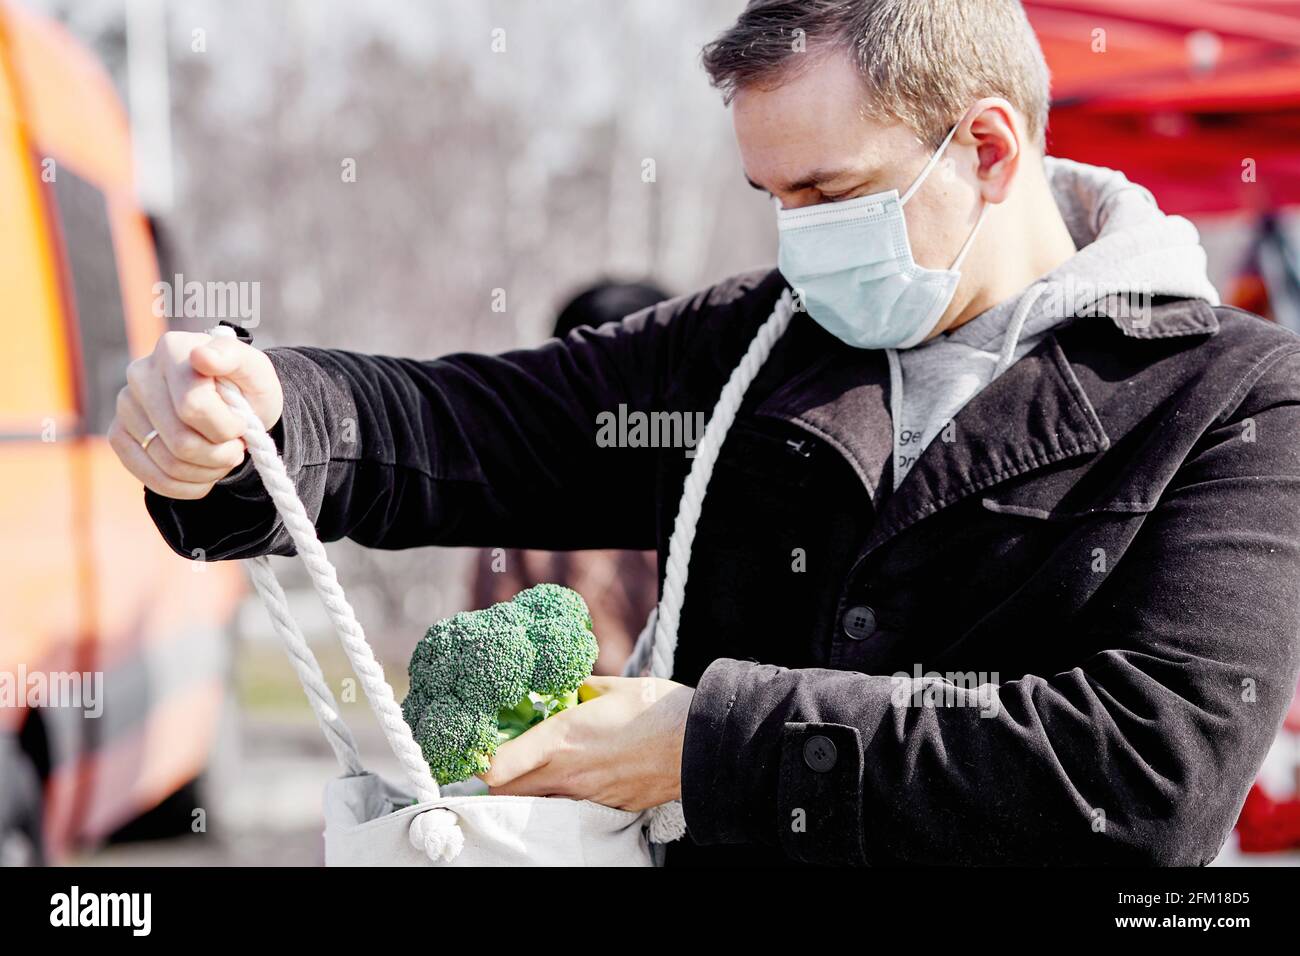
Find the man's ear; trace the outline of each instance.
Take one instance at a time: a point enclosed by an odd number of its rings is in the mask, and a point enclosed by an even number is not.
[[[976,102],[968,112],[957,137],[963,143],[975,146],[978,159],[976,174],[983,200],[994,204],[1004,202],[1016,177],[1021,156],[1022,132],[1014,107],[1006,100],[998,97],[986,97]]]

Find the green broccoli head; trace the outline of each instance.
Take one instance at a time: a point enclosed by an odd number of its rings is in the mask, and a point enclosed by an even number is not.
[[[413,732],[436,779],[445,785],[484,772],[499,743],[518,735],[542,719],[577,703],[577,688],[590,676],[598,650],[588,608],[578,593],[555,584],[541,584],[520,593],[512,600],[482,610],[459,613],[432,626],[414,650],[409,666],[410,690],[402,705],[403,715]]]

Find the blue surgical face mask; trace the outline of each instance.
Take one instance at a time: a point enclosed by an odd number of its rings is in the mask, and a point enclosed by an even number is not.
[[[902,197],[896,190],[848,200],[786,210],[778,208],[779,269],[813,319],[843,342],[858,348],[909,348],[922,342],[939,322],[950,303],[960,279],[960,266],[972,245],[988,206],[982,201],[978,220],[949,270],[922,268],[914,262],[902,209],[937,164],[956,130],[955,126]]]

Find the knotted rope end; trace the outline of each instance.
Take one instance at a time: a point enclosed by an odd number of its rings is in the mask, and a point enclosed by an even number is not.
[[[683,808],[680,801],[673,801],[651,808],[647,836],[650,842],[658,844],[671,843],[683,837],[687,831]]]
[[[451,862],[457,858],[464,848],[464,836],[453,815],[449,810],[432,809],[414,816],[408,834],[411,845],[417,849],[423,851],[432,863]]]

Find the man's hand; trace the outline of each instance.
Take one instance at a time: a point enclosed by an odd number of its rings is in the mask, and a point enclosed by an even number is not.
[[[278,421],[284,404],[281,386],[270,360],[260,351],[235,339],[183,332],[168,332],[160,338],[152,354],[132,363],[127,370],[127,386],[118,393],[115,417],[108,434],[111,447],[129,471],[151,490],[170,499],[202,499],[218,481],[241,463],[245,452],[242,424],[216,391],[215,378],[227,378],[239,387],[268,429]]]
[[[653,678],[592,677],[581,691],[585,703],[554,715],[499,748],[484,779],[493,794],[559,796],[589,800],[611,807],[636,811],[681,798],[680,776],[685,725],[694,690],[673,681]]]

